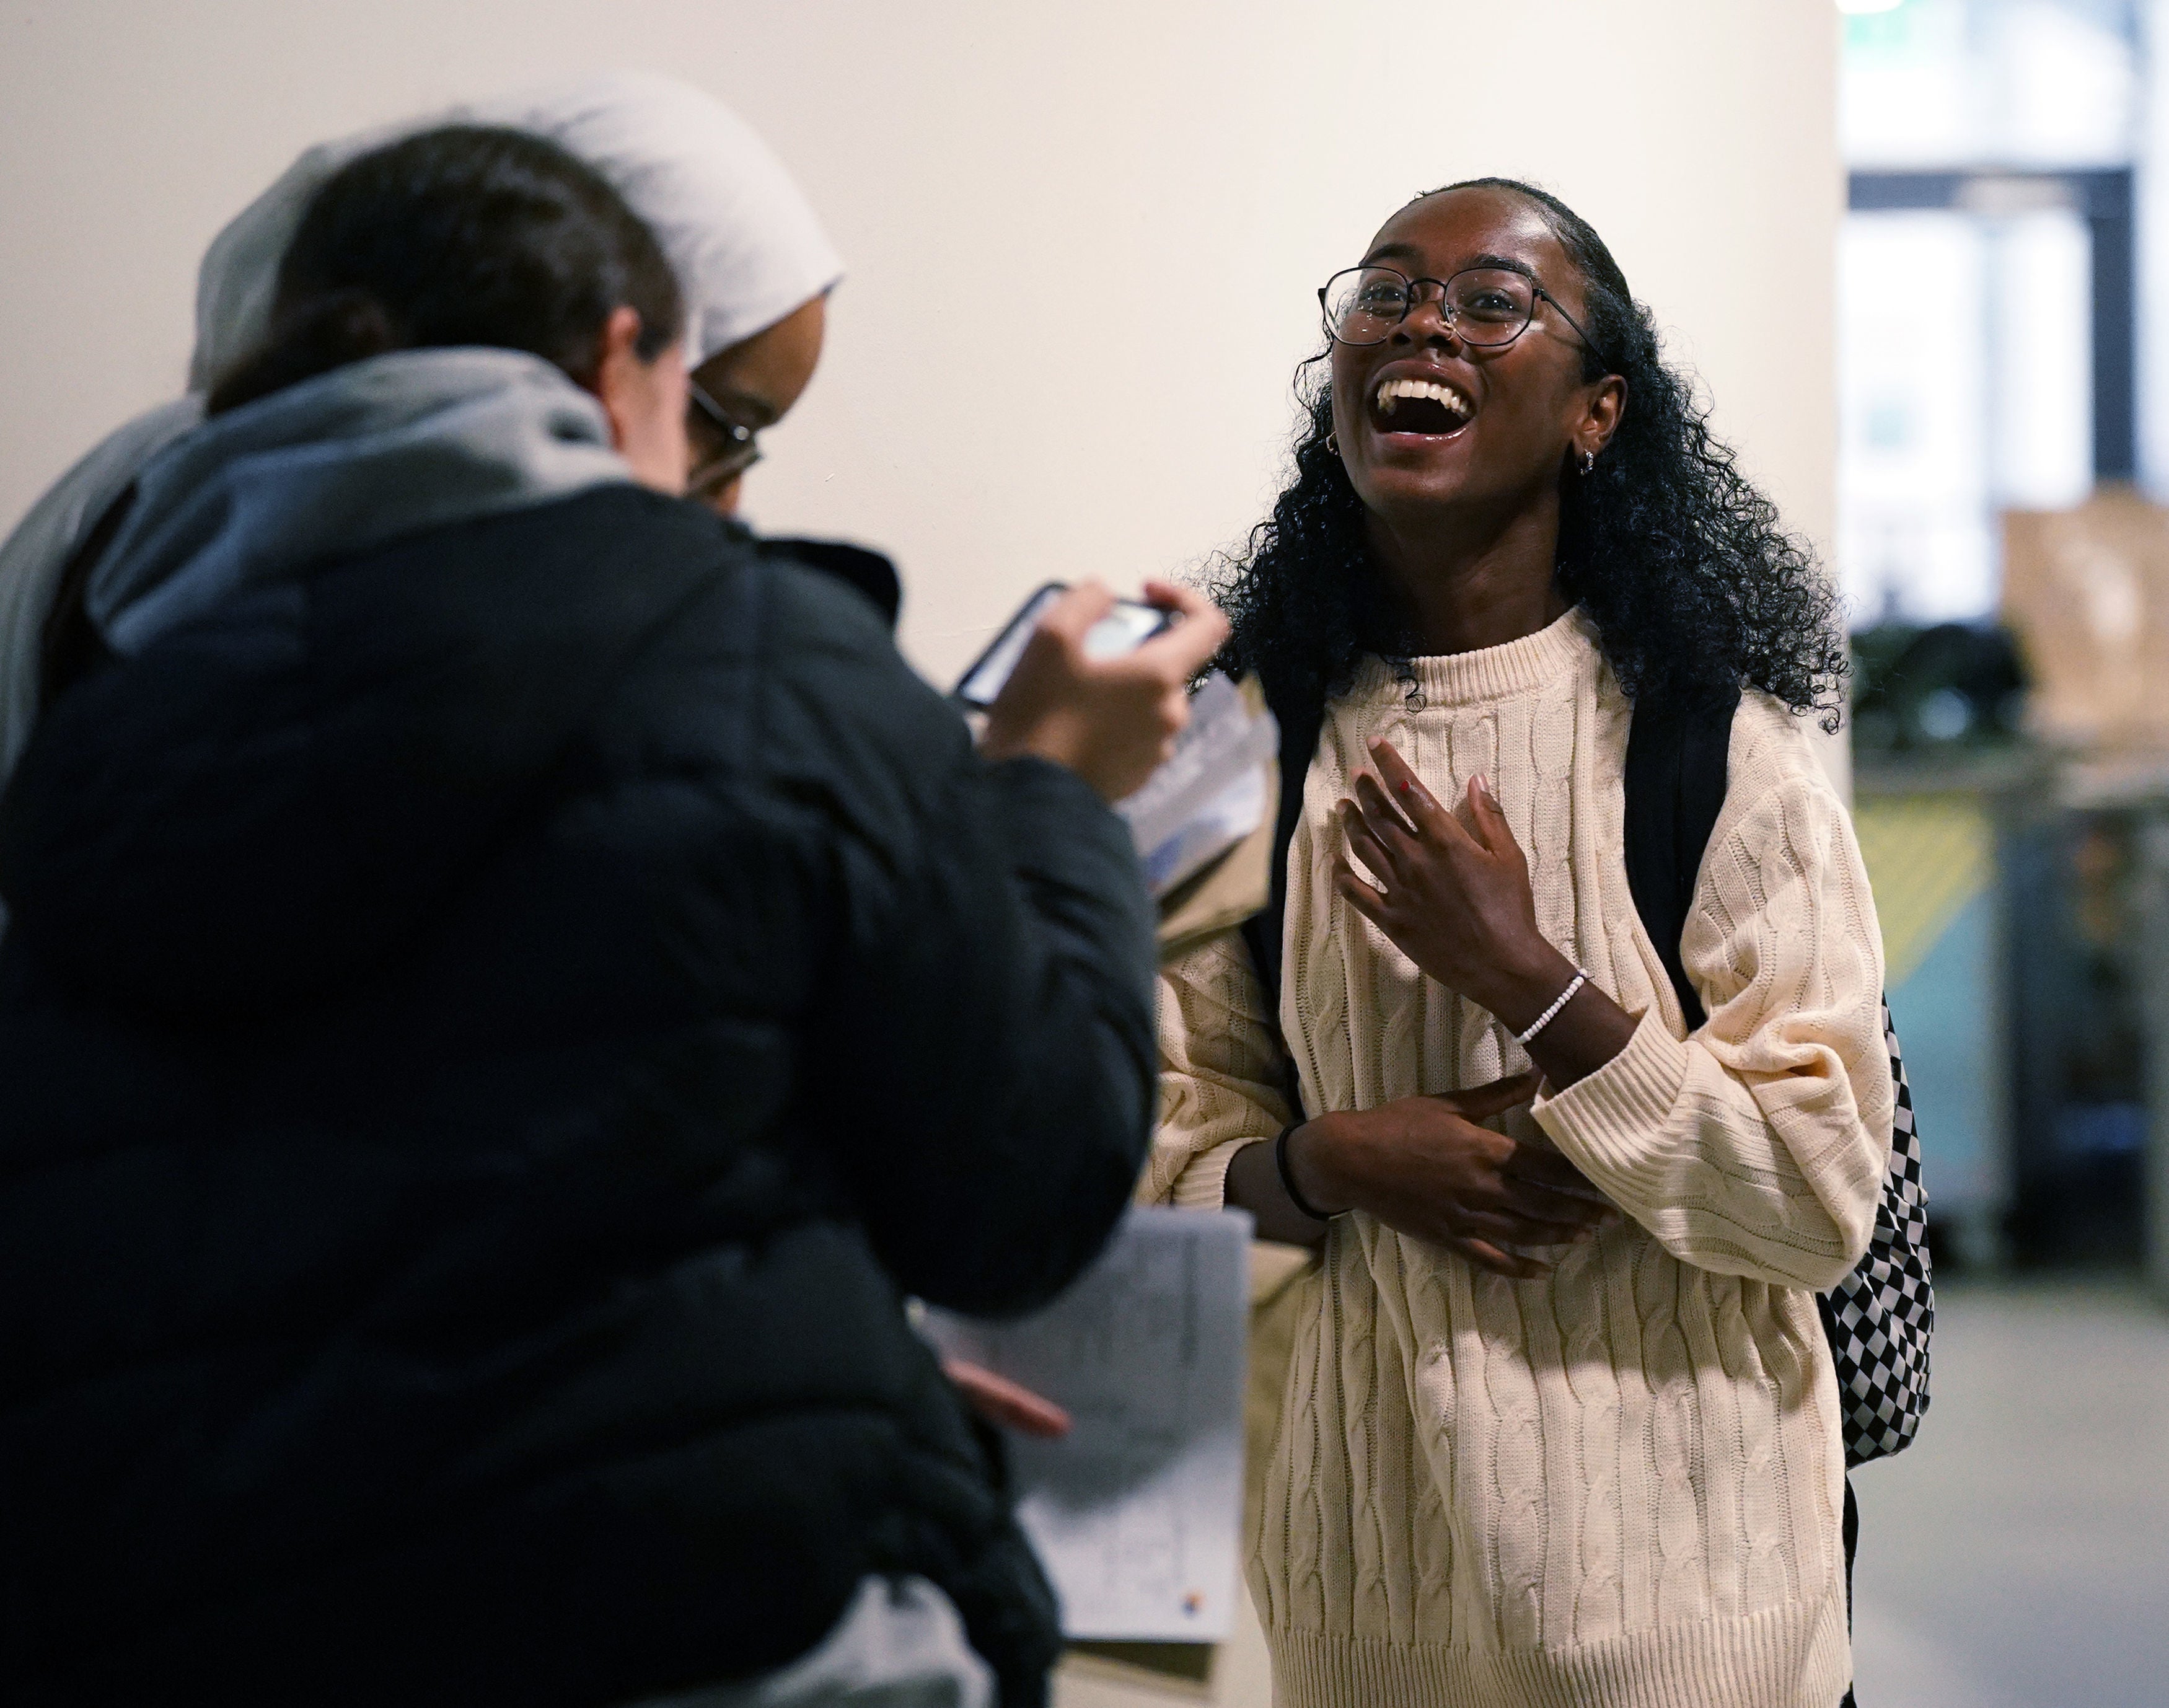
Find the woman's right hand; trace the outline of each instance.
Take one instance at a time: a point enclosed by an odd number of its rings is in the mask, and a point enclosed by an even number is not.
[[[1226,620],[1202,595],[1167,584],[1147,582],[1145,601],[1180,614],[1175,625],[1123,656],[1095,662],[1084,656],[1084,636],[1113,607],[1114,596],[1098,584],[1084,583],[1068,592],[1042,619],[1021,659],[989,710],[980,749],[991,760],[1033,754],[1074,771],[1111,804],[1135,792],[1171,751],[1175,737],[1188,721],[1187,684],[1223,645],[1228,632]]]
[[[1556,1261],[1527,1254],[1527,1248],[1557,1247],[1589,1238],[1618,1211],[1565,1156],[1542,1138],[1516,1140],[1476,1124],[1531,1101],[1541,1077],[1531,1071],[1461,1092],[1406,1097],[1367,1111],[1335,1113],[1308,1122],[1289,1136],[1287,1159],[1298,1188],[1313,1204],[1335,1210],[1359,1208],[1399,1232],[1452,1249],[1479,1267],[1518,1279],[1547,1274]]]

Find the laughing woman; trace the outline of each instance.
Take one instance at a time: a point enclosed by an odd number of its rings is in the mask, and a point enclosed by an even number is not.
[[[1892,1092],[1879,1017],[1880,939],[1851,825],[1811,752],[1804,718],[1831,710],[1844,656],[1826,584],[1704,423],[1596,232],[1554,198],[1513,182],[1482,179],[1412,201],[1324,294],[1330,360],[1287,488],[1223,590],[1234,660],[1324,713],[1289,857],[1281,989],[1269,994],[1239,942],[1208,947],[1170,970],[1163,995],[1164,1119],[1146,1191],[1179,1204],[1250,1208],[1267,1232],[1318,1242],[1249,1571],[1284,1705],[1835,1708],[1849,1682],[1839,1400],[1814,1294],[1846,1275],[1866,1247],[1889,1153]],[[1708,1018],[1692,1033],[1628,886],[1622,768],[1633,714],[1737,696],[1725,795],[1681,939],[1686,971]]]

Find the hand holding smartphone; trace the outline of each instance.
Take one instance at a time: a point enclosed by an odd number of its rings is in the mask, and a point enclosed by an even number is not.
[[[967,706],[983,710],[992,705],[1015,670],[1043,616],[1069,590],[1066,583],[1048,582],[1035,591],[1008,622],[995,640],[963,674],[952,694]],[[1112,611],[1086,632],[1082,644],[1085,659],[1095,662],[1126,654],[1175,623],[1176,611],[1134,600],[1117,599]]]
[[[988,714],[980,750],[992,760],[1035,755],[1074,771],[1110,803],[1127,797],[1163,762],[1189,716],[1187,684],[1226,641],[1227,622],[1202,595],[1164,583],[1147,582],[1143,602],[1116,600],[1106,590],[1088,584],[1073,590],[1054,584],[1039,590],[959,682],[956,697]]]

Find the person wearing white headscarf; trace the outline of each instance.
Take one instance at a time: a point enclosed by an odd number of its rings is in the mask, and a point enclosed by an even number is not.
[[[956,708],[910,672],[867,609],[685,504],[685,312],[652,229],[592,163],[530,132],[457,123],[365,151],[312,187],[306,162],[221,243],[207,420],[151,423],[90,471],[135,486],[126,505],[85,499],[59,615],[89,643],[52,658],[56,698],[14,777],[0,822],[0,875],[19,915],[0,951],[0,1059],[20,1139],[7,1172],[21,1400],[8,1415],[40,1497],[9,1506],[25,1686],[38,1700],[219,1699],[574,1705],[731,1679],[646,1708],[983,1708],[1040,1703],[1059,1626],[1044,1580],[898,1298],[1001,1312],[1050,1298],[1088,1263],[1127,1205],[1151,1112],[1151,910],[1117,801],[1165,757],[1192,677],[1227,633],[1200,595],[1148,585],[1181,623],[1119,660],[1085,654],[1106,591],[1077,589],[1042,624],[976,750]],[[739,339],[693,286],[703,376],[808,311]],[[250,281],[268,264],[280,277],[269,318]]]
[[[189,395],[131,420],[94,448],[38,499],[0,547],[0,788],[10,776],[40,711],[40,659],[48,617],[69,566],[104,542],[93,538],[155,455],[202,423],[204,393],[264,336],[281,257],[311,195],[346,161],[401,136],[451,121],[509,125],[547,137],[602,173],[654,232],[677,274],[686,307],[685,352],[695,388],[694,494],[727,510],[735,504],[738,478],[756,453],[753,438],[790,408],[809,381],[822,346],[825,297],[841,276],[841,263],[807,200],[766,143],[718,99],[686,84],[649,73],[614,72],[539,86],[312,147],[215,238],[200,268]]]
[[[66,570],[77,558],[93,558],[110,540],[93,538],[156,455],[201,424],[205,394],[266,335],[281,259],[310,197],[343,165],[374,147],[452,120],[512,126],[550,138],[607,177],[657,237],[671,262],[685,298],[686,355],[695,407],[687,424],[695,456],[687,492],[727,514],[735,510],[742,475],[758,456],[757,434],[781,419],[808,384],[823,344],[826,297],[842,276],[841,261],[804,194],[761,137],[717,99],[679,81],[652,74],[617,72],[546,83],[313,146],[216,235],[200,265],[189,393],[118,428],[45,492],[0,547],[0,788],[3,790],[40,712],[45,628]],[[1058,1433],[1068,1422],[1038,1398],[966,1363],[951,1360],[950,1373],[993,1421],[1035,1434]],[[831,542],[789,540],[776,546],[861,588],[893,620],[898,597],[893,568],[877,554]]]
[[[279,264],[310,197],[345,162],[398,136],[447,122],[503,125],[547,137],[603,173],[657,236],[677,274],[685,298],[688,368],[697,368],[822,296],[839,280],[842,264],[807,200],[765,142],[719,100],[689,85],[661,76],[619,72],[512,93],[312,147],[214,240],[201,266],[196,308],[197,340],[189,372],[191,389],[203,391],[259,342],[267,327]]]

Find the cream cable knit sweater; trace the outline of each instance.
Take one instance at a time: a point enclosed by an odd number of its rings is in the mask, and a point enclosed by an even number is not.
[[[1484,652],[1416,661],[1420,704],[1375,662],[1328,714],[1291,857],[1283,1028],[1298,1057],[1306,1112],[1370,1108],[1400,1096],[1477,1085],[1525,1067],[1526,1057],[1492,1017],[1429,980],[1331,889],[1330,814],[1375,735],[1390,737],[1441,799],[1458,800],[1473,772],[1487,772],[1528,859],[1541,928],[1642,1022],[1613,1063],[1533,1109],[1534,1123],[1628,1214],[1543,1281],[1511,1282],[1354,1214],[1336,1222],[1307,1293],[1250,1572],[1285,1708],[1834,1708],[1850,1679],[1841,1531],[1842,1461],[1836,1380],[1812,1292],[1844,1276],[1866,1246],[1887,1161],[1893,1106],[1879,1015],[1882,955],[1871,896],[1848,820],[1789,713],[1750,692],[1733,725],[1729,793],[1701,874],[1682,953],[1711,1018],[1692,1039],[1630,894],[1623,866],[1622,773],[1629,713],[1584,619],[1574,613],[1536,635]],[[1162,997],[1163,1122],[1141,1197],[1217,1208],[1233,1151],[1277,1132],[1287,1118],[1255,973],[1239,941],[1223,938],[1168,970]]]

